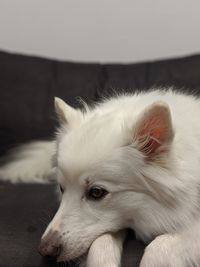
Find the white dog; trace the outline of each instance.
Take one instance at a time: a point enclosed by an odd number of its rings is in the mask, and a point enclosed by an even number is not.
[[[83,111],[74,109],[60,99],[55,98],[55,106],[61,125],[55,142],[37,143],[21,148],[15,162],[7,164],[0,171],[0,176],[15,182],[19,179],[24,180],[35,177],[40,181],[42,177],[49,175],[51,167],[51,158],[54,153],[54,169],[62,194],[60,207],[43,235],[40,246],[40,252],[44,255],[56,256],[58,261],[67,261],[88,253],[86,267],[120,267],[122,246],[126,233],[123,229],[130,228],[134,229],[138,237],[145,242],[151,242],[146,248],[140,267],[177,267],[200,266],[200,101],[192,96],[179,94],[172,91],[157,90],[147,93],[141,93],[133,95],[123,95],[112,98],[91,108],[86,106]]]

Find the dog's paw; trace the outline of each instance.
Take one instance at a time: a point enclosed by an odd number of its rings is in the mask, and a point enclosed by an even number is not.
[[[94,257],[94,254],[93,256],[89,256],[85,267],[120,267],[120,264],[115,263],[117,262],[111,261],[113,260],[109,258],[109,254],[108,256],[105,252],[105,254],[97,257]]]
[[[179,254],[179,250],[177,247],[178,243],[177,236],[175,236],[166,234],[164,235],[159,236],[148,245],[145,250],[142,260],[141,259],[140,267],[174,267],[174,266],[178,267],[182,267],[187,266],[185,262],[184,264],[184,259],[180,253]]]
[[[121,246],[121,245],[122,244],[117,241],[116,237],[111,234],[103,234],[103,235],[97,238],[92,244],[89,250],[87,260],[86,267],[120,267]]]

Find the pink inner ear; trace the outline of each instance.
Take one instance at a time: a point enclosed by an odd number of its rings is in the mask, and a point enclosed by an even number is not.
[[[166,109],[166,107],[158,106],[154,106],[151,111],[147,113],[146,112],[144,117],[140,120],[139,127],[137,127],[136,136],[139,145],[139,149],[148,155],[164,152],[165,149],[166,151],[166,146],[163,146],[168,143],[171,138],[172,138],[173,134],[170,115],[169,110]]]

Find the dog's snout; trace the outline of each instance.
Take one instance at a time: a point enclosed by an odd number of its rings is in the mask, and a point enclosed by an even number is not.
[[[39,253],[43,256],[56,257],[58,257],[60,254],[61,250],[61,246],[57,246],[49,244],[44,243],[46,244],[41,243],[38,248]]]
[[[56,257],[58,257],[60,255],[62,247],[61,240],[60,241],[57,235],[51,233],[44,238],[42,238],[38,248],[39,253],[43,256]]]

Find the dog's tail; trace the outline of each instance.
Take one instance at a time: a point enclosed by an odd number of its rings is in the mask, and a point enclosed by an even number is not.
[[[32,142],[28,144],[23,145],[9,152],[8,156],[6,156],[6,164],[0,167],[0,180],[9,181],[13,183],[20,182],[27,182],[25,183],[37,182],[42,183],[47,182],[52,179],[53,175],[53,168],[52,159],[55,153],[55,143],[51,141],[39,141],[37,142]]]

